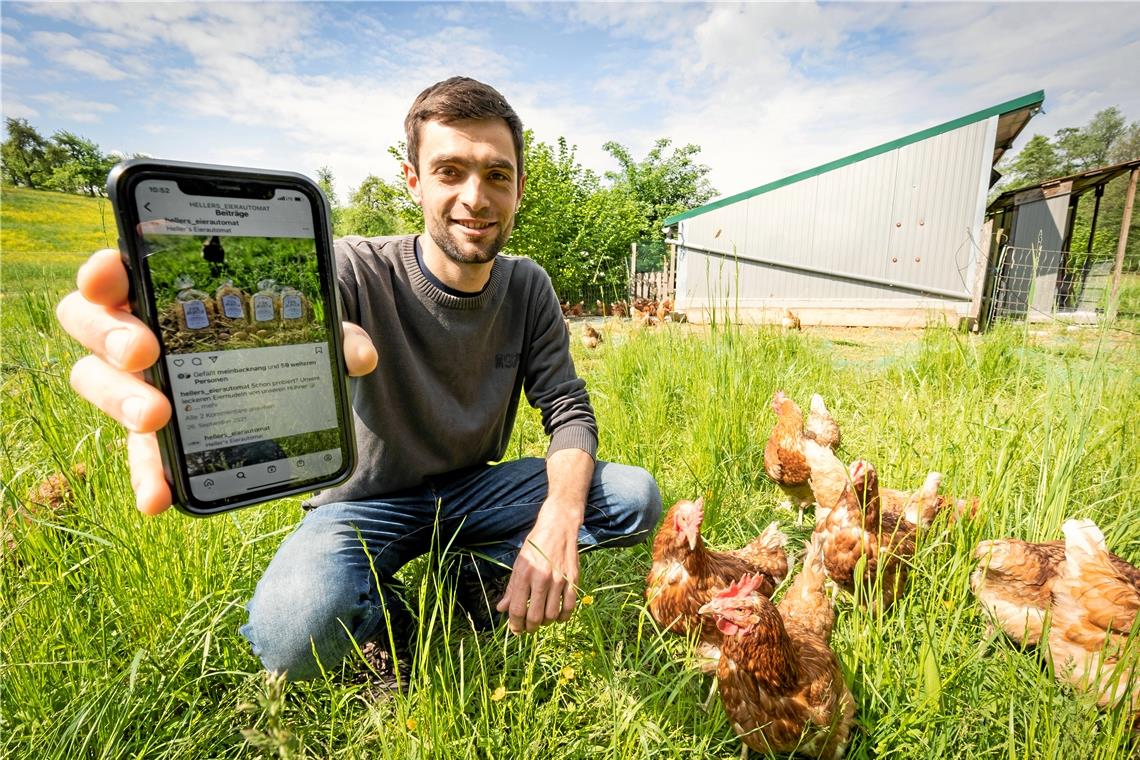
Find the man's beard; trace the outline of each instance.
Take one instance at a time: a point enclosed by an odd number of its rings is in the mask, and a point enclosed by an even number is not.
[[[450,235],[446,225],[442,228],[437,225],[429,225],[428,233],[439,248],[449,259],[458,264],[483,264],[493,261],[508,240],[511,232],[510,228],[500,224],[500,231],[490,243],[486,249],[478,249],[474,254],[464,254],[454,238]]]

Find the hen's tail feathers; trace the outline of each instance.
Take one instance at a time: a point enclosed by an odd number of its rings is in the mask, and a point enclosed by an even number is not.
[[[1075,576],[1081,563],[1090,559],[1107,553],[1107,548],[1103,534],[1094,522],[1088,519],[1075,519],[1066,521],[1061,528],[1065,538],[1065,555],[1069,573]]]

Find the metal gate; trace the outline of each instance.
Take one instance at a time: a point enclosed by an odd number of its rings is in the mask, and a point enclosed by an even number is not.
[[[1038,319],[1066,318],[1078,321],[1096,321],[1098,313],[1104,310],[1110,286],[1114,257],[1110,255],[1063,251],[1049,251],[1034,247],[1004,246],[992,271],[993,286],[988,317],[989,322],[999,319]]]

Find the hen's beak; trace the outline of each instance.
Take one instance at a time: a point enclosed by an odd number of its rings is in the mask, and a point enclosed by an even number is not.
[[[710,615],[714,614],[716,610],[716,606],[714,601],[710,601],[702,606],[698,609],[698,615]]]

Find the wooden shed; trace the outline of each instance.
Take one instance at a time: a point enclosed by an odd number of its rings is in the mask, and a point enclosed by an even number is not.
[[[994,166],[1043,103],[1044,91],[1038,91],[670,217],[665,223],[675,252],[676,308],[698,323],[722,318],[745,322],[778,322],[788,307],[794,310],[804,324],[920,326],[934,319],[953,323],[978,316],[988,244],[983,225],[988,190],[998,178]]]

